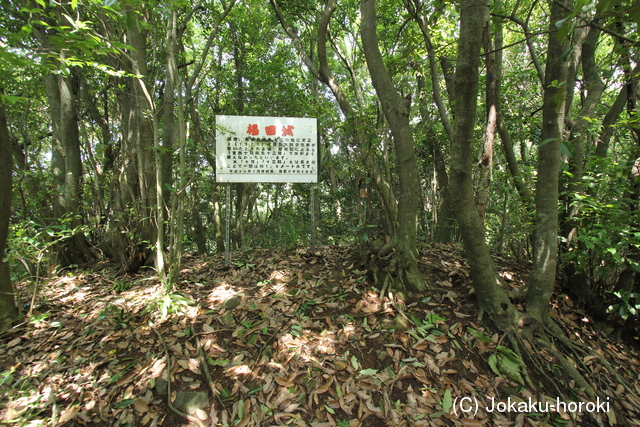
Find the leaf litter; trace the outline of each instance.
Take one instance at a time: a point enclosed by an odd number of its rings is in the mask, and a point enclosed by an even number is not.
[[[159,282],[151,273],[119,277],[113,266],[102,264],[100,273],[75,272],[50,280],[36,300],[33,320],[18,325],[0,337],[0,420],[9,425],[258,426],[284,425],[318,427],[341,426],[451,426],[640,425],[640,410],[638,376],[640,361],[635,350],[603,333],[563,295],[555,295],[551,314],[571,339],[580,340],[616,366],[618,375],[635,386],[631,393],[592,355],[579,362],[601,377],[599,393],[610,398],[611,411],[596,413],[562,411],[549,413],[489,412],[493,402],[555,401],[554,388],[540,377],[535,391],[519,384],[521,363],[490,324],[479,321],[468,270],[457,245],[432,245],[422,248],[421,266],[430,284],[429,294],[403,302],[373,287],[366,273],[358,269],[356,246],[324,246],[313,253],[307,250],[255,250],[233,253],[233,265],[225,267],[222,257],[186,257],[175,289],[182,297],[169,301],[175,309],[156,310]],[[528,274],[527,265],[496,258],[506,287],[518,289]],[[558,384],[558,389],[576,401],[588,401],[575,384]],[[462,413],[458,402],[465,398],[476,403],[477,413]],[[552,356],[548,356],[550,374],[558,368]]]

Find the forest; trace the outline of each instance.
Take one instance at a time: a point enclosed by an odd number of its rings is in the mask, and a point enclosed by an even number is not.
[[[178,0],[2,0],[0,18],[0,420],[9,425],[271,426],[450,426],[457,425],[573,426],[640,425],[640,88],[640,3],[633,0]],[[222,116],[311,119],[317,122],[317,182],[220,182],[217,144]]]

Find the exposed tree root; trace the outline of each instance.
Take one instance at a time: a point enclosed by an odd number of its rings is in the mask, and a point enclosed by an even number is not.
[[[632,385],[618,373],[618,372],[607,360],[603,358],[601,354],[595,352],[590,348],[579,342],[568,339],[558,326],[550,319],[545,325],[545,333],[558,341],[566,348],[570,349],[574,352],[580,353],[574,357],[575,363],[580,364],[584,370],[588,372],[588,368],[583,361],[586,357],[591,357],[597,361],[615,377],[618,383],[624,386],[627,392],[634,396],[635,399],[640,399],[640,397],[635,393]]]
[[[553,348],[553,346],[547,339],[539,338],[535,340],[538,345],[546,350],[555,358],[566,374],[577,383],[579,387],[585,391],[589,397],[594,398],[598,396],[591,384],[589,384],[583,375],[575,368],[574,364],[561,353]]]
[[[526,348],[524,349],[529,350],[520,337],[511,332],[506,335],[507,336],[512,346],[514,351],[523,362],[525,360],[522,356],[520,348]],[[535,387],[530,378],[528,371],[524,368],[523,374],[526,384],[532,389],[536,388]],[[537,368],[541,368],[541,365],[537,361],[541,358],[537,357],[532,357],[535,356],[528,350],[530,361],[531,359],[535,363]]]
[[[197,418],[183,412],[177,409],[173,404],[171,400],[171,367],[172,369],[170,354],[167,347],[163,337],[155,328],[152,328],[158,337],[164,349],[167,362],[167,404],[169,408],[177,414],[185,418],[200,427],[204,427],[204,424]]]
[[[627,393],[638,399],[633,387],[603,356],[595,352],[583,343],[569,339],[555,322],[550,318],[542,324],[534,323],[525,327],[504,330],[503,340],[508,340],[513,350],[527,366],[522,373],[525,384],[533,390],[539,388],[540,384],[534,384],[529,374],[533,373],[542,378],[546,384],[554,387],[558,396],[568,397],[559,384],[558,378],[549,375],[549,362],[544,352],[555,359],[556,363],[561,367],[565,379],[569,382],[574,382],[588,398],[606,400],[612,396],[604,392],[606,385],[598,385],[588,365],[588,361],[598,362],[613,375],[617,382],[625,387]],[[610,410],[615,410],[612,406]]]
[[[410,292],[416,292],[421,293],[426,291],[427,287],[422,272],[418,269],[417,265],[405,265],[394,245],[394,240],[386,241],[382,238],[361,247],[362,255],[362,264],[372,277],[376,288],[381,289],[380,295],[384,295],[383,291],[385,287],[393,288],[397,292],[401,292],[405,296]],[[380,275],[384,275],[383,283],[381,288],[379,283]]]

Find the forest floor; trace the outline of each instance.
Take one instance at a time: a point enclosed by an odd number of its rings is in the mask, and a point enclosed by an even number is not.
[[[159,283],[152,270],[134,275],[119,274],[114,265],[105,263],[83,270],[70,271],[45,283],[37,296],[32,321],[20,323],[0,337],[0,420],[6,425],[257,426],[285,425],[322,427],[327,426],[555,426],[640,425],[639,353],[600,330],[563,295],[554,295],[551,315],[569,338],[582,342],[611,363],[635,390],[627,390],[593,355],[579,362],[598,375],[600,402],[587,399],[573,382],[562,382],[562,368],[547,354],[548,374],[534,378],[535,390],[497,374],[500,366],[518,365],[506,342],[488,323],[480,322],[467,267],[458,246],[432,245],[421,248],[421,265],[431,289],[423,298],[396,303],[372,287],[366,273],[358,269],[358,249],[354,246],[325,246],[314,252],[258,249],[233,253],[231,266],[225,268],[222,256],[185,258],[176,289],[181,295],[158,301]],[[522,287],[528,275],[528,265],[505,259],[495,258],[506,287]],[[30,297],[31,287],[20,285],[24,301]],[[488,361],[503,361],[494,372]]]

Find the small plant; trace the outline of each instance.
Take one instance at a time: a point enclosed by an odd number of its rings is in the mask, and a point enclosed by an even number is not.
[[[310,298],[307,298],[303,304],[296,310],[299,315],[303,317],[308,316],[310,311],[312,311],[316,307],[317,303],[314,299]]]
[[[297,324],[293,324],[291,327],[291,332],[292,336],[297,337],[298,337],[302,336],[303,332],[303,327]]]
[[[120,280],[115,280],[112,285],[112,289],[115,293],[119,293],[128,291],[129,290],[133,287],[133,283],[129,282],[124,282]]]
[[[235,261],[231,261],[231,264],[238,268],[243,268],[250,269],[256,266],[256,264],[252,262],[253,260],[252,258],[248,260],[240,259]]]
[[[524,384],[523,373],[526,367],[520,356],[512,350],[506,347],[498,345],[494,354],[490,355],[487,361],[490,367],[495,374],[499,376],[504,377],[519,384]]]
[[[131,315],[126,308],[117,306],[112,304],[108,304],[100,313],[98,317],[98,320],[110,319],[115,325],[124,328],[126,328],[131,317]]]
[[[607,313],[617,313],[621,319],[626,321],[629,315],[636,316],[640,310],[640,293],[637,293],[624,290],[620,291],[612,292],[612,294],[619,298],[619,302],[611,305],[607,308]]]
[[[190,306],[194,304],[192,300],[179,293],[174,293],[170,294],[167,294],[163,296],[154,298],[143,311],[142,316],[156,310],[160,311],[160,317],[162,321],[170,314],[182,313]]]
[[[29,324],[33,325],[37,325],[45,321],[49,317],[49,313],[44,312],[44,313],[39,314],[36,316],[31,317],[30,321],[29,319]]]
[[[419,319],[418,317],[412,314],[409,314],[411,320],[415,326],[414,331],[423,337],[426,337],[431,334],[436,335],[442,335],[443,333],[440,329],[436,328],[438,323],[442,323],[446,319],[432,312],[427,315],[427,317],[423,320]]]

